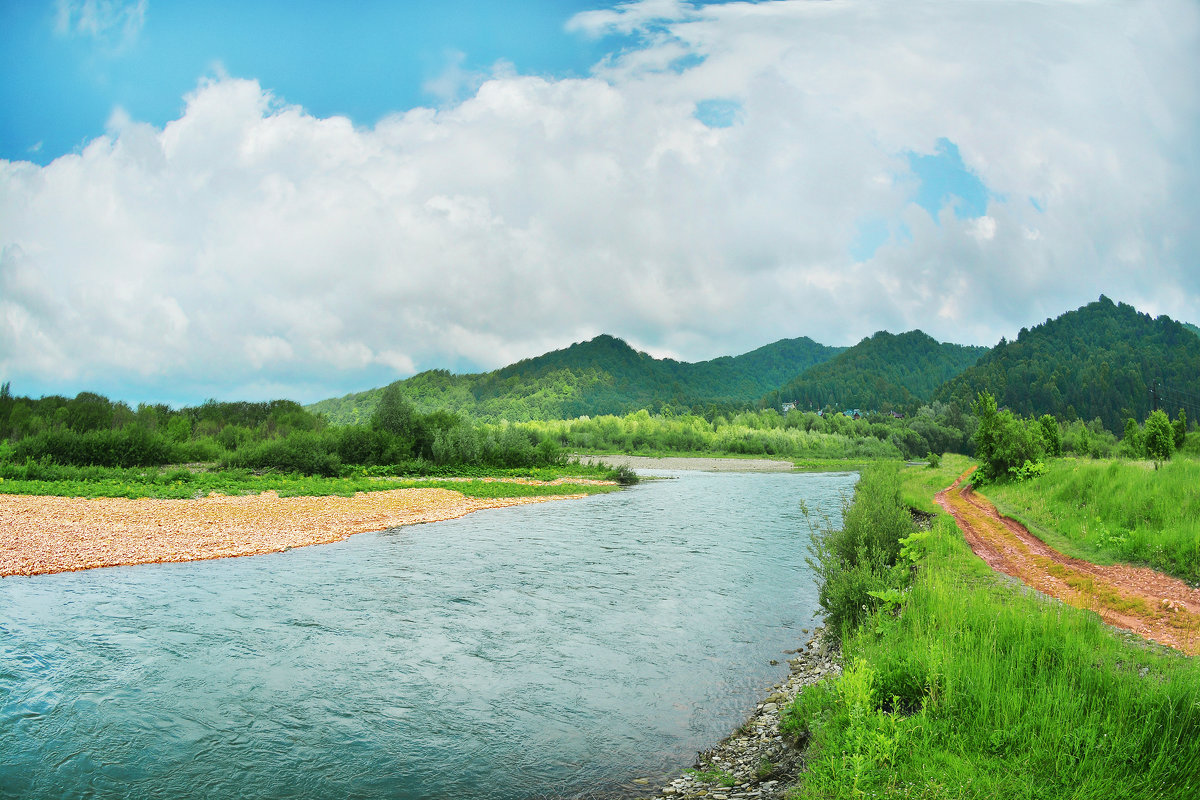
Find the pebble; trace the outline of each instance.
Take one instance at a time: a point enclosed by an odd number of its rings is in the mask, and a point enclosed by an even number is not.
[[[789,660],[790,674],[783,682],[771,688],[750,717],[739,729],[713,748],[699,753],[694,768],[701,773],[719,771],[732,779],[732,786],[725,786],[731,781],[707,783],[688,773],[674,779],[657,793],[638,800],[670,797],[680,800],[782,800],[803,769],[803,752],[779,733],[781,710],[789,705],[805,686],[814,684],[825,677],[839,674],[841,670],[837,643],[824,641],[822,628],[817,628],[806,646],[796,651],[796,657]],[[767,760],[773,766],[769,773],[761,774],[761,767]]]

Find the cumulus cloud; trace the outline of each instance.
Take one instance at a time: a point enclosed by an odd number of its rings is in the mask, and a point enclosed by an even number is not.
[[[502,66],[457,105],[401,111],[366,129],[339,117],[317,118],[247,79],[221,77],[200,82],[179,118],[159,129],[114,112],[106,135],[46,166],[0,161],[0,372],[8,379],[93,386],[101,376],[127,375],[141,386],[186,385],[217,397],[280,391],[306,401],[384,382],[420,369],[467,363],[487,369],[608,331],[656,354],[695,359],[740,352],[781,337],[805,335],[829,344],[849,344],[877,330],[920,327],[941,340],[987,344],[1103,294],[1194,321],[1200,293],[1195,142],[1200,135],[1195,75],[1200,12],[1187,0],[1131,3],[779,2],[696,6],[672,0],[647,0],[575,17],[572,28],[592,33],[645,33],[640,45],[610,56],[582,80],[524,76]],[[961,219],[948,204],[934,220],[917,202],[910,156],[935,153],[946,140],[989,191],[985,215]],[[863,261],[851,255],[865,220],[899,231]],[[714,99],[737,109],[725,125],[710,128],[696,114]]]

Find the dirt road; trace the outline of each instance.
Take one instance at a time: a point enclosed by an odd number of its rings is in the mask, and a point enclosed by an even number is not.
[[[1200,589],[1193,589],[1182,581],[1147,568],[1124,565],[1103,566],[1065,556],[1035,537],[1021,524],[1000,514],[992,503],[963,483],[970,470],[936,496],[936,502],[952,515],[973,551],[994,569],[1021,580],[1031,587],[1076,607],[1094,610],[1106,623],[1132,631],[1146,638],[1193,655],[1200,653]]]

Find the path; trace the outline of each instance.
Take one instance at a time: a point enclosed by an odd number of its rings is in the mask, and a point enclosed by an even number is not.
[[[1051,548],[1014,520],[1000,515],[992,503],[962,482],[971,474],[969,469],[950,486],[936,495],[935,502],[952,515],[973,551],[995,570],[1020,579],[1033,588],[1076,607],[1090,609],[1098,613],[1106,623],[1132,631],[1146,638],[1193,655],[1200,653],[1200,589],[1193,589],[1182,581],[1147,568],[1121,564],[1104,566],[1068,557]]]

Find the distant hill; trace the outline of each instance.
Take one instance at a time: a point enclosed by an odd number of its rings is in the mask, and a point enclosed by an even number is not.
[[[1180,405],[1186,407],[1200,397],[1200,339],[1189,328],[1165,316],[1152,318],[1128,305],[1101,296],[1099,300],[1027,330],[1023,328],[1015,342],[1003,340],[971,367],[937,391],[935,398],[969,405],[981,389],[989,390],[1001,405],[1023,414],[1052,414],[1064,418],[1101,419],[1106,428],[1119,434],[1127,416],[1143,421],[1151,409],[1150,386],[1161,383],[1160,402],[1173,417]]]
[[[786,379],[841,352],[845,348],[827,347],[806,338],[784,339],[739,356],[692,363],[651,357],[613,336],[601,335],[591,340],[525,360],[486,374],[454,375],[444,370],[427,371],[397,383],[408,400],[423,413],[441,409],[484,420],[569,419],[584,415],[621,414],[645,408],[660,409],[665,403],[681,409],[699,405],[752,403]],[[317,402],[308,409],[325,415],[333,424],[349,424],[370,419],[384,387]]]
[[[1191,323],[1183,322],[1181,324],[1186,328],[1194,333],[1198,336],[1200,336],[1200,328]]]
[[[762,399],[764,405],[777,407],[783,402],[795,402],[800,410],[819,409],[828,406],[878,411],[896,410],[929,401],[942,384],[976,362],[989,348],[940,343],[918,329],[897,335],[886,332],[878,332],[829,360],[811,367]]]

